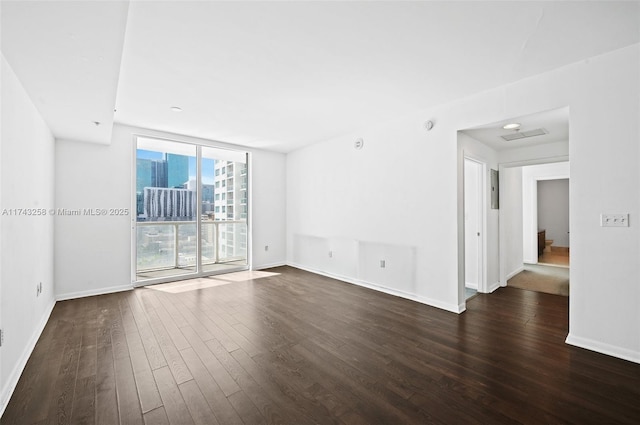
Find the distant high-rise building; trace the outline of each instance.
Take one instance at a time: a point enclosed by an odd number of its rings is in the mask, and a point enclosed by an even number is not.
[[[190,221],[196,219],[196,192],[186,189],[147,187],[144,191],[143,199],[144,213],[148,220],[155,221],[160,221],[167,220],[176,221],[185,220]]]
[[[189,179],[189,157],[184,155],[170,154],[165,154],[163,159],[154,159],[136,158],[136,191],[137,215],[144,214],[145,203],[144,194],[145,188],[183,188]]]
[[[136,192],[141,195],[145,187],[151,187],[151,164],[152,160],[148,159],[144,159],[138,158],[136,161]]]
[[[247,213],[247,171],[246,164],[223,160],[216,160],[214,176],[214,212],[216,221],[234,221],[227,224],[219,223],[218,255],[221,260],[233,261],[238,258],[246,258],[247,240],[247,229],[246,225]]]
[[[166,187],[173,188],[182,188],[189,179],[189,156],[167,153],[165,163],[166,163],[167,183]]]
[[[164,160],[151,160],[151,185],[147,187],[168,187],[167,185],[168,181],[166,161]]]
[[[136,191],[137,215],[143,214],[144,208],[144,189],[148,187],[167,187],[167,182],[166,161],[162,159],[152,159],[136,158]]]
[[[205,215],[212,214],[214,210],[214,184],[202,184],[202,192],[201,196],[202,204],[202,214]],[[182,186],[186,189],[193,191],[197,191],[197,179],[190,179]]]

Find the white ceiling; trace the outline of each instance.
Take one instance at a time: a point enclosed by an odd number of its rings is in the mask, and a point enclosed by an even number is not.
[[[60,138],[101,143],[110,143],[126,22],[128,4],[121,2],[26,2],[4,1],[0,3],[1,19],[1,50],[55,136]]]
[[[296,148],[498,86],[635,43],[640,41],[640,2],[398,2],[359,2],[349,1],[283,2],[153,1],[115,2],[2,2],[2,51],[57,137],[109,144],[111,121],[249,146],[287,152]],[[183,113],[170,112],[170,106],[181,106]],[[96,128],[92,121],[104,123]]]
[[[497,151],[556,142],[565,142],[569,140],[569,111],[567,107],[558,109],[520,117],[513,117],[507,120],[489,124],[469,129],[462,130],[462,132],[477,140],[482,142]],[[524,132],[542,128],[548,132],[547,134],[509,141],[504,140],[501,136],[512,134],[517,131]],[[506,130],[502,127],[509,123],[516,123],[520,124],[519,130]]]

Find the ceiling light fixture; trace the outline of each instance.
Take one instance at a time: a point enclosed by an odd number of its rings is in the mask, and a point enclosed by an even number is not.
[[[517,123],[509,123],[505,125],[504,124],[503,129],[508,130],[516,130],[520,128],[521,124]]]
[[[180,112],[182,112],[182,108],[181,108],[177,106],[173,106],[169,108],[171,109],[170,110],[177,113]]]

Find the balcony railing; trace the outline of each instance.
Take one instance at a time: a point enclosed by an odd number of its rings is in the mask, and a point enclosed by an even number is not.
[[[195,268],[197,263],[198,242],[197,237],[197,221],[164,221],[160,222],[137,222],[137,272],[173,269]],[[231,235],[237,233],[246,239],[246,220],[231,220],[225,221],[203,220],[201,227],[201,263],[205,265],[235,261],[247,261],[247,255],[246,248],[227,246],[226,242],[220,238],[222,234]]]

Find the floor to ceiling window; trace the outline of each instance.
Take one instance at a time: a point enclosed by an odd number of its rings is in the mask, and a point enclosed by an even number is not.
[[[230,271],[243,270],[248,267],[248,219],[247,153],[212,147],[137,136],[136,145],[135,191],[136,220],[135,225],[135,281],[139,284],[157,283]]]

